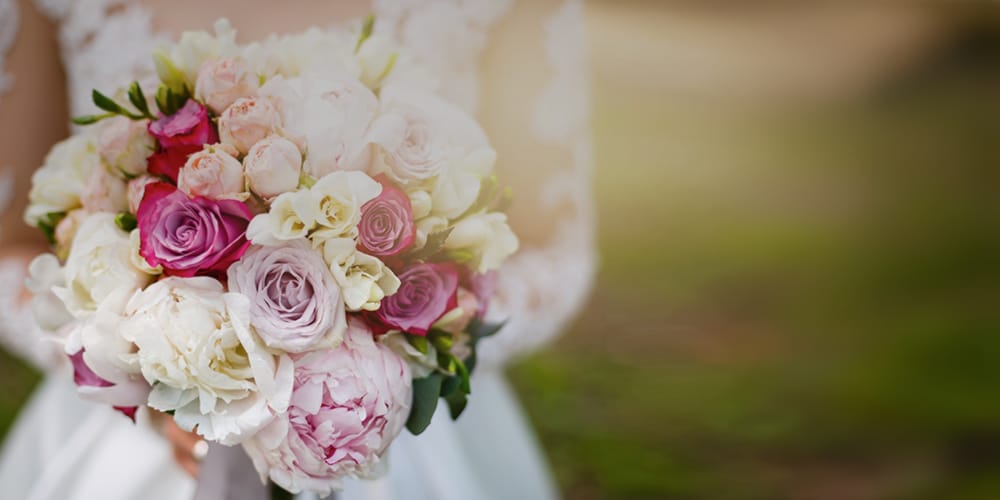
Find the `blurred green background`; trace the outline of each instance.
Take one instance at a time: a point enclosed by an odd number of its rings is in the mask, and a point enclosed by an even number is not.
[[[878,6],[743,5],[603,0],[587,3],[592,61],[601,269],[591,301],[567,334],[550,349],[518,363],[510,370],[567,499],[642,498],[717,499],[1000,499],[1000,215],[1000,3],[929,5],[894,2]],[[0,428],[5,432],[38,377],[12,358],[0,357]]]

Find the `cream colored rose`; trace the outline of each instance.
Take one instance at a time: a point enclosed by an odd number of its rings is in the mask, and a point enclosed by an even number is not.
[[[378,309],[383,298],[396,293],[401,283],[392,271],[379,259],[356,250],[356,241],[351,238],[334,238],[323,241],[321,249],[325,260],[330,266],[331,271],[341,290],[345,305],[348,311],[358,311],[362,310],[373,311]]]
[[[154,151],[156,146],[155,139],[147,132],[148,120],[132,120],[123,116],[119,116],[102,121],[97,140],[97,150],[106,165],[114,172],[127,177],[134,177],[146,173],[147,161]]]
[[[245,97],[237,100],[220,115],[218,123],[221,142],[232,145],[242,154],[246,154],[255,143],[262,140],[276,131],[281,127],[282,120],[278,108],[271,99],[260,97]]]
[[[202,102],[217,115],[221,113],[238,99],[255,95],[259,85],[259,77],[250,70],[246,62],[239,58],[221,58],[205,62],[199,69],[194,92],[195,98]]]
[[[213,146],[206,146],[203,150],[189,156],[188,160],[180,170],[178,176],[178,188],[185,193],[215,199],[224,198],[246,200],[246,190],[246,183],[241,162],[228,152],[225,147]]]
[[[465,250],[472,253],[472,266],[477,272],[482,273],[499,268],[500,264],[517,250],[519,244],[518,239],[510,228],[505,214],[496,212],[472,215],[456,223],[445,244],[445,248],[451,250]]]
[[[127,297],[151,281],[151,276],[134,266],[131,259],[132,247],[128,235],[117,227],[114,221],[116,215],[109,213],[97,213],[87,216],[80,225],[70,250],[64,269],[65,285],[52,290],[61,299],[70,313],[77,318],[82,318],[96,311],[101,303],[112,302],[114,297]]]
[[[250,326],[250,305],[248,297],[238,294],[225,292],[222,283],[207,277],[185,278],[170,277],[162,280],[134,295],[125,308],[124,318],[119,327],[122,337],[137,345],[140,370],[153,389],[149,396],[149,406],[162,411],[174,411],[174,419],[182,429],[195,430],[207,439],[231,446],[249,437],[272,420],[274,414],[283,412],[288,407],[293,381],[293,363],[287,355],[276,355],[268,351]]]
[[[77,134],[55,145],[46,157],[43,166],[32,175],[32,187],[29,193],[29,205],[24,215],[26,223],[34,227],[48,214],[66,212],[81,207],[81,197],[92,174],[101,168],[101,160],[88,136],[84,134]]]
[[[295,190],[299,183],[302,166],[302,157],[298,147],[289,140],[276,136],[271,136],[254,145],[243,160],[245,172],[250,190],[266,200],[270,200],[283,193]]]

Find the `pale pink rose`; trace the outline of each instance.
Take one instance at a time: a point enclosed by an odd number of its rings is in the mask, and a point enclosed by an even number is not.
[[[253,145],[276,131],[281,125],[281,116],[276,106],[270,99],[258,97],[239,98],[221,114],[218,121],[220,138],[223,143],[230,144],[242,153],[246,154]]]
[[[85,211],[89,213],[100,212],[109,212],[116,213],[126,210],[128,206],[127,199],[127,187],[125,181],[111,174],[103,168],[98,168],[92,174],[88,180],[81,197],[81,203]]]
[[[412,395],[412,375],[406,362],[386,346],[375,342],[372,332],[360,320],[351,320],[343,343],[337,349],[315,351],[297,357],[295,361],[295,381],[289,409],[243,445],[261,476],[294,493],[312,491],[324,496],[339,485],[343,477],[362,477],[370,475],[391,443],[402,429],[409,415]]]
[[[190,155],[184,167],[180,169],[178,177],[178,188],[189,195],[217,199],[225,198],[240,199],[242,194],[246,192],[245,182],[242,163],[222,148],[214,146],[207,146],[200,152]]]
[[[156,140],[147,132],[148,120],[132,120],[126,117],[119,116],[104,121],[97,139],[97,150],[106,165],[115,171],[130,177],[140,175],[146,172],[148,158],[152,155],[156,148]]]
[[[266,200],[270,200],[283,193],[295,190],[298,187],[302,168],[302,156],[297,146],[289,140],[276,136],[271,136],[253,145],[244,159],[245,173],[250,190]]]
[[[144,175],[131,180],[128,184],[127,189],[127,196],[129,211],[133,214],[137,213],[139,206],[144,195],[146,185],[156,182],[159,182],[159,179],[153,176],[148,175]]]
[[[251,71],[245,61],[241,59],[224,58],[210,61],[203,64],[199,70],[195,86],[195,98],[202,102],[217,115],[234,103],[237,99],[254,95],[259,87],[259,77]]]

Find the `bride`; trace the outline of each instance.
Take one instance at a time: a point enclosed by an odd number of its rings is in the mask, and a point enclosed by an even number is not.
[[[584,300],[594,268],[592,204],[589,192],[590,147],[582,7],[579,0],[292,0],[278,4],[263,0],[0,0],[0,241],[0,283],[24,283],[27,263],[44,246],[20,220],[32,172],[50,146],[66,135],[68,116],[91,113],[90,89],[106,89],[151,73],[150,51],[188,29],[207,30],[214,19],[227,16],[244,40],[260,39],[273,32],[297,32],[314,25],[333,26],[353,22],[374,11],[377,31],[397,39],[439,77],[442,95],[478,116],[498,152],[498,174],[519,194],[510,216],[523,248],[502,270],[493,319],[511,318],[499,335],[484,341],[469,408],[456,423],[441,409],[420,439],[403,433],[389,450],[389,472],[377,480],[351,480],[336,498],[479,499],[543,499],[557,497],[547,468],[502,371],[505,363],[544,344],[558,333]],[[202,459],[201,442],[154,415],[143,415],[135,425],[108,408],[83,402],[76,396],[72,376],[57,341],[48,340],[31,318],[29,294],[16,285],[0,288],[0,342],[47,374],[8,436],[0,455],[2,497],[34,500],[77,499],[160,499],[219,498],[196,481]],[[248,467],[238,475],[256,474]]]

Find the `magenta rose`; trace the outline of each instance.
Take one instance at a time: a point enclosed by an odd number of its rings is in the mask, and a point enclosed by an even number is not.
[[[360,321],[351,320],[343,342],[337,349],[315,351],[296,357],[293,392],[288,410],[242,445],[259,472],[290,492],[314,491],[324,496],[338,485],[341,477],[365,477],[373,473],[388,447],[402,429],[409,415],[412,396],[412,374],[406,362],[386,346],[374,341],[373,333]]]
[[[185,163],[189,155],[200,151],[205,144],[213,144],[218,142],[218,133],[214,127],[205,107],[190,98],[185,105],[175,113],[149,123],[148,132],[156,139],[158,146],[157,151],[149,157],[147,169],[150,174],[165,176],[176,182],[179,170]]]
[[[101,388],[114,386],[114,384],[102,378],[94,372],[84,361],[84,349],[81,349],[75,353],[69,356],[73,369],[74,383],[79,387],[92,387]],[[134,422],[138,406],[126,407],[122,406],[114,406],[113,408],[130,418]]]
[[[228,269],[229,289],[249,297],[251,322],[261,338],[269,347],[297,353],[320,348],[332,348],[340,342],[347,325],[340,289],[322,256],[305,241],[299,240],[280,247],[252,247],[241,259]]]
[[[368,314],[369,318],[374,317],[374,328],[380,333],[391,330],[397,330],[416,335],[426,335],[433,324],[449,311],[457,307],[457,294],[459,278],[459,272],[455,265],[450,263],[418,263],[408,267],[398,277],[401,283],[396,293],[383,299],[378,310]]]
[[[394,256],[408,249],[413,243],[416,233],[411,203],[407,194],[380,176],[377,180],[383,186],[380,195],[362,206],[362,216],[359,226],[359,247],[368,254],[382,257]]]
[[[198,196],[191,197],[169,184],[161,182],[147,185],[136,215],[140,234],[140,254],[151,267],[163,266],[165,274],[186,277],[198,275],[218,276],[226,271],[230,265],[241,257],[250,244],[245,236],[252,214],[244,203],[229,199],[214,200]]]

